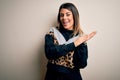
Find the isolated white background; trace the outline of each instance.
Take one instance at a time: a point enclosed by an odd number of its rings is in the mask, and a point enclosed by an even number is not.
[[[85,69],[81,70],[81,73],[84,80],[120,80],[120,47],[120,14],[120,1],[118,0],[0,0],[0,80],[44,80],[46,69],[47,60],[44,54],[44,37],[50,27],[55,26],[56,24],[58,9],[61,4],[65,2],[72,2],[75,4],[79,11],[80,15],[80,22],[83,30],[87,34],[95,30],[97,31],[97,35],[95,37],[88,41],[89,56],[88,61],[88,65]]]

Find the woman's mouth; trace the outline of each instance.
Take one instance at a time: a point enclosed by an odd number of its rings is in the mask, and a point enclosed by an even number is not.
[[[71,22],[69,21],[64,21],[62,22],[64,26],[66,26]]]

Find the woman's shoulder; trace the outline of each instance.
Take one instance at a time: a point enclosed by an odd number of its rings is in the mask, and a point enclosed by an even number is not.
[[[55,27],[50,27],[47,33],[45,34],[48,35],[53,36],[54,35],[54,31],[57,30],[59,30],[59,27],[57,26]]]

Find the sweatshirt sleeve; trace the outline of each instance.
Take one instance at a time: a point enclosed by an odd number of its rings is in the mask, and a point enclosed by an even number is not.
[[[83,43],[82,44],[78,46],[75,50],[74,57],[74,61],[73,61],[75,65],[78,69],[85,68],[87,66],[88,52],[87,44]]]
[[[54,44],[54,40],[52,36],[48,34],[46,34],[45,37],[45,54],[48,59],[56,59],[62,56],[67,54],[69,52],[74,50],[75,48],[75,47],[74,43],[67,44],[66,46],[66,44],[60,45]]]

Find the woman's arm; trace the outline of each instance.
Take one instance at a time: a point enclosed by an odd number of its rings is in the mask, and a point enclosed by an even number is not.
[[[88,35],[83,36],[78,38],[74,43],[76,48],[75,51],[74,56],[74,60],[73,61],[75,65],[78,69],[81,68],[85,68],[87,65],[88,51],[87,44],[84,42],[92,38],[96,33],[96,31],[95,31],[93,32]]]
[[[56,59],[62,56],[67,54],[69,52],[74,50],[75,48],[75,47],[74,43],[72,43],[65,45],[66,44],[60,45],[54,44],[54,40],[52,36],[48,34],[45,36],[45,54],[48,59]]]
[[[76,67],[76,68],[80,69],[78,68],[85,68],[87,66],[88,52],[87,44],[83,43],[82,44],[78,46],[75,50],[74,56],[74,60],[73,61]]]
[[[79,46],[81,44],[86,41],[87,41],[93,37],[93,35],[94,37],[97,32],[95,31],[91,33],[90,34],[79,37],[75,42],[74,40],[75,47]]]
[[[47,58],[50,59],[56,59],[62,56],[67,54],[67,53],[76,49],[74,48],[79,46],[84,42],[92,38],[96,33],[97,32],[92,32],[91,34],[80,37],[75,41],[69,44],[64,45],[66,44],[60,45],[54,44],[54,40],[52,36],[48,34],[45,36],[45,53]]]

